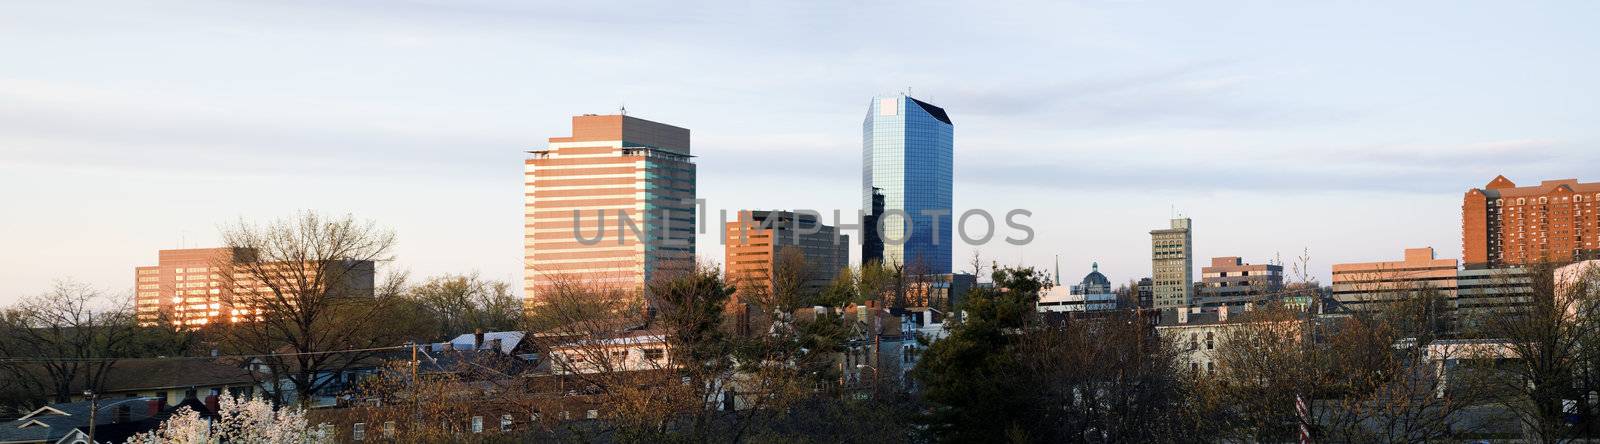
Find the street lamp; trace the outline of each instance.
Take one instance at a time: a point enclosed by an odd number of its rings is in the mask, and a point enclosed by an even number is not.
[[[85,390],[82,395],[90,402],[89,423],[87,435],[88,442],[93,443],[95,438],[97,417],[97,399],[91,390]]]

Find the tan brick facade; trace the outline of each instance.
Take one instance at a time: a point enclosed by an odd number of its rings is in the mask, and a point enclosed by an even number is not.
[[[772,290],[773,271],[779,254],[784,248],[793,248],[804,256],[806,268],[805,288],[811,291],[819,291],[838,275],[841,270],[848,265],[849,238],[840,234],[836,240],[837,228],[822,224],[813,217],[789,212],[767,211],[740,211],[738,220],[726,223],[725,262],[726,280],[743,294],[751,286]],[[808,231],[815,227],[816,233],[799,233],[797,240],[794,222],[797,217],[801,219],[800,226]],[[771,219],[771,224],[762,225]]]

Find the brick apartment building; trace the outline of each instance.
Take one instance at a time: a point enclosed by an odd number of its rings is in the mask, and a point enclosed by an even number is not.
[[[1519,186],[1503,176],[1497,176],[1482,189],[1474,188],[1466,192],[1462,204],[1463,262],[1467,269],[1492,268],[1542,262],[1560,263],[1600,258],[1600,220],[1597,216],[1595,200],[1600,200],[1600,183],[1579,183],[1576,179],[1546,180],[1535,186]]]

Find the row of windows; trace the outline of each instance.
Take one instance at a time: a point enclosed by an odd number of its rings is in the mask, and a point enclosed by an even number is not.
[[[382,440],[391,440],[397,437],[396,421],[385,421],[380,428],[380,435]],[[354,441],[360,442],[368,440],[366,423],[353,423],[350,438]],[[476,434],[484,432],[484,416],[472,416],[469,420],[468,432]],[[511,432],[515,422],[513,415],[507,414],[500,417],[500,432]],[[318,426],[316,434],[319,439],[327,439],[333,436],[332,425],[324,423]],[[595,409],[587,409],[582,416],[586,419],[599,419],[599,411]],[[564,410],[557,413],[557,417],[562,420],[572,420],[572,414],[568,411]],[[540,413],[533,413],[530,417],[531,422],[538,422],[542,419]],[[447,430],[451,427],[447,424],[442,424]]]

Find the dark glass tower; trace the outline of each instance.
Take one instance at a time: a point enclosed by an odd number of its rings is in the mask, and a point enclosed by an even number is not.
[[[874,187],[882,191],[884,213],[875,219],[883,222],[883,262],[905,264],[909,271],[932,274],[948,274],[952,268],[953,124],[944,109],[905,95],[874,98],[863,124],[863,208],[873,208]]]
[[[873,262],[883,263],[884,244],[876,228],[877,222],[885,207],[884,196],[878,188],[874,187],[871,190],[871,204],[870,209],[862,219],[863,231],[863,244],[861,258],[861,265],[866,265]]]

